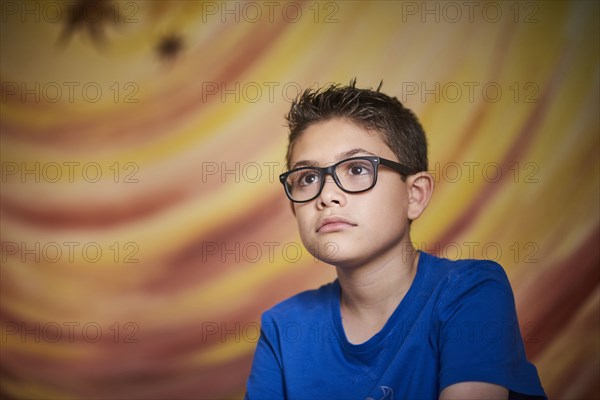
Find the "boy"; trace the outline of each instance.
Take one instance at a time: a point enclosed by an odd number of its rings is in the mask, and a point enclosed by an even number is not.
[[[247,386],[246,399],[506,399],[545,398],[535,367],[526,360],[511,288],[503,269],[495,262],[478,260],[449,261],[418,251],[411,244],[409,224],[423,213],[433,192],[434,182],[428,171],[427,146],[424,132],[416,117],[396,99],[377,91],[357,89],[354,81],[344,87],[334,85],[320,90],[306,90],[292,105],[287,118],[290,130],[287,162],[289,171],[279,176],[291,203],[303,243],[315,257],[335,267],[338,279],[318,289],[301,293],[277,305],[263,314],[261,334]]]

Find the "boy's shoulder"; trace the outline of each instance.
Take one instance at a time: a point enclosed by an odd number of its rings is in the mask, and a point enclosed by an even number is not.
[[[329,309],[334,296],[339,293],[337,280],[326,284],[316,289],[307,290],[299,293],[287,299],[280,302],[264,312],[263,317],[269,317],[277,319],[286,319],[293,318],[300,314],[307,316],[313,312],[321,313],[325,310]]]
[[[488,301],[489,296],[501,297],[510,303],[514,301],[511,285],[503,267],[495,261],[482,259],[464,259],[452,260],[423,253],[424,259],[422,264],[424,268],[421,288],[422,292],[433,294],[439,308],[457,301]]]
[[[450,281],[467,278],[478,279],[484,279],[493,276],[497,276],[501,278],[506,278],[506,273],[502,266],[495,261],[483,259],[459,259],[455,260],[439,257],[425,252],[421,252],[422,261],[418,264],[425,269],[424,273],[438,279],[446,279]]]

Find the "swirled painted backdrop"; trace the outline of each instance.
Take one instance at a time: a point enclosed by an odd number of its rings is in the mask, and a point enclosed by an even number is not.
[[[286,136],[283,115],[302,88],[357,78],[359,87],[376,87],[382,79],[384,92],[397,96],[419,115],[428,134],[436,192],[426,215],[413,225],[413,240],[419,248],[449,257],[487,257],[502,262],[514,287],[523,337],[549,395],[554,398],[597,398],[599,369],[599,63],[598,2],[345,2],[5,1],[1,3],[1,260],[1,392],[4,397],[30,399],[239,398],[243,393],[258,332],[259,313],[286,297],[334,278],[332,268],[314,260],[300,244],[293,216],[276,177],[283,169]],[[302,332],[289,331],[289,341]]]

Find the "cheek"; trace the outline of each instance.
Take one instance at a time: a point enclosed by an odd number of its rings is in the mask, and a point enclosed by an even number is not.
[[[384,209],[388,212],[393,213],[397,213],[402,208],[406,208],[408,200],[408,193],[406,190],[406,186],[399,177],[393,176],[395,177],[386,176],[385,178],[381,178],[371,192],[372,192],[374,198],[372,199],[373,203],[377,204],[379,209]]]
[[[295,215],[297,222],[298,229],[301,237],[303,241],[310,238],[312,229],[311,229],[309,221],[310,221],[310,215],[307,209],[300,207],[295,210]]]
[[[402,231],[408,220],[408,197],[404,185],[395,185],[382,185],[380,190],[374,190],[371,194],[370,198],[361,203],[359,208],[361,215],[361,219],[367,223],[366,226],[373,238],[380,238],[389,234],[395,235]]]
[[[310,223],[311,219],[312,213],[302,210],[300,211],[296,210],[297,225],[302,243],[311,255],[326,262],[328,262],[318,255],[329,254],[327,245],[318,241],[316,236],[316,232],[314,232],[314,226]]]

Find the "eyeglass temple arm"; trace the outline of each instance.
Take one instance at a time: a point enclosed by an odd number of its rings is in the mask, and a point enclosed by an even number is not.
[[[415,173],[419,171],[413,171],[408,167],[404,165],[388,159],[380,158],[380,162],[381,164],[396,170],[402,174],[407,176]]]

